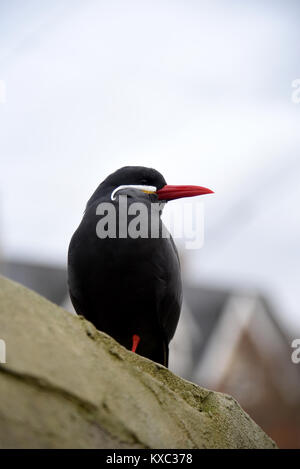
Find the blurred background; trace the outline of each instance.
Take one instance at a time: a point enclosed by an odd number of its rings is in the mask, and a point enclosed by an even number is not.
[[[205,244],[200,250],[186,250],[182,241],[177,243],[181,253],[185,300],[177,335],[172,345],[170,368],[178,374],[203,386],[231,394],[281,447],[300,447],[300,366],[291,362],[291,340],[300,337],[299,213],[300,191],[300,105],[293,100],[293,81],[300,77],[300,3],[296,0],[254,0],[250,2],[214,0],[158,1],[84,0],[11,0],[0,5],[0,271],[71,310],[66,287],[66,258],[69,240],[80,221],[87,200],[100,182],[111,172],[124,165],[144,165],[158,169],[170,184],[199,184],[213,189],[216,195],[205,198]]]

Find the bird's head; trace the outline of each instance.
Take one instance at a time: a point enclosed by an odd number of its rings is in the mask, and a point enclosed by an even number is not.
[[[164,178],[157,170],[150,168],[138,166],[126,166],[109,175],[100,185],[95,192],[89,202],[89,204],[103,194],[109,195],[112,201],[116,199],[118,192],[132,189],[138,190],[144,193],[156,195],[158,200],[167,201],[184,197],[188,197],[212,193],[214,192],[204,187],[187,185],[167,185],[167,184]]]

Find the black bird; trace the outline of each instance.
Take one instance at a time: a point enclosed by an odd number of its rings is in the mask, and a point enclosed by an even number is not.
[[[179,257],[172,236],[164,236],[167,232],[160,219],[163,203],[171,199],[211,193],[209,189],[197,186],[169,186],[162,175],[156,170],[144,167],[127,166],[120,169],[107,177],[98,187],[88,202],[83,218],[70,243],[68,257],[68,280],[70,296],[76,312],[91,321],[97,329],[108,334],[128,349],[168,367],[168,345],[175,332],[179,318],[182,300],[182,292]],[[125,199],[128,207],[126,214],[121,206]],[[128,235],[131,221],[134,229],[133,235]],[[137,201],[147,210],[137,210]],[[160,231],[152,233],[151,222]],[[134,216],[135,212],[139,215],[137,220]]]

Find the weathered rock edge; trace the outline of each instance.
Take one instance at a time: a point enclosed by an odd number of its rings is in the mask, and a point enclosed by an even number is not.
[[[178,377],[162,366],[128,351],[107,335],[96,330],[90,322],[67,312],[26,288],[0,276],[0,338],[6,342],[6,364],[0,365],[0,448],[257,448],[275,448],[275,444],[242,409],[232,397],[204,389]]]

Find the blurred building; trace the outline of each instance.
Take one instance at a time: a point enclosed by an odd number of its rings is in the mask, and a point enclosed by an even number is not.
[[[300,448],[300,367],[291,362],[291,341],[278,321],[268,301],[256,292],[232,291],[194,286],[186,286],[184,290],[185,298],[178,329],[170,347],[170,369],[181,376],[205,387],[232,395],[258,424],[272,437],[281,448]],[[0,273],[36,291],[50,300],[72,311],[72,306],[67,293],[67,277],[65,269],[58,267],[16,262],[1,262]]]
[[[67,293],[67,275],[65,269],[55,266],[51,266],[40,264],[33,264],[20,261],[10,261],[0,260],[0,274],[5,276],[35,291],[56,304],[61,305],[65,300]]]
[[[274,439],[281,448],[300,447],[300,367],[291,362],[291,341],[287,336],[267,300],[258,294],[251,292],[234,292],[194,287],[185,290],[186,301],[198,326],[199,340],[195,342],[193,351],[195,366],[192,380],[205,387],[232,395],[258,424]]]

